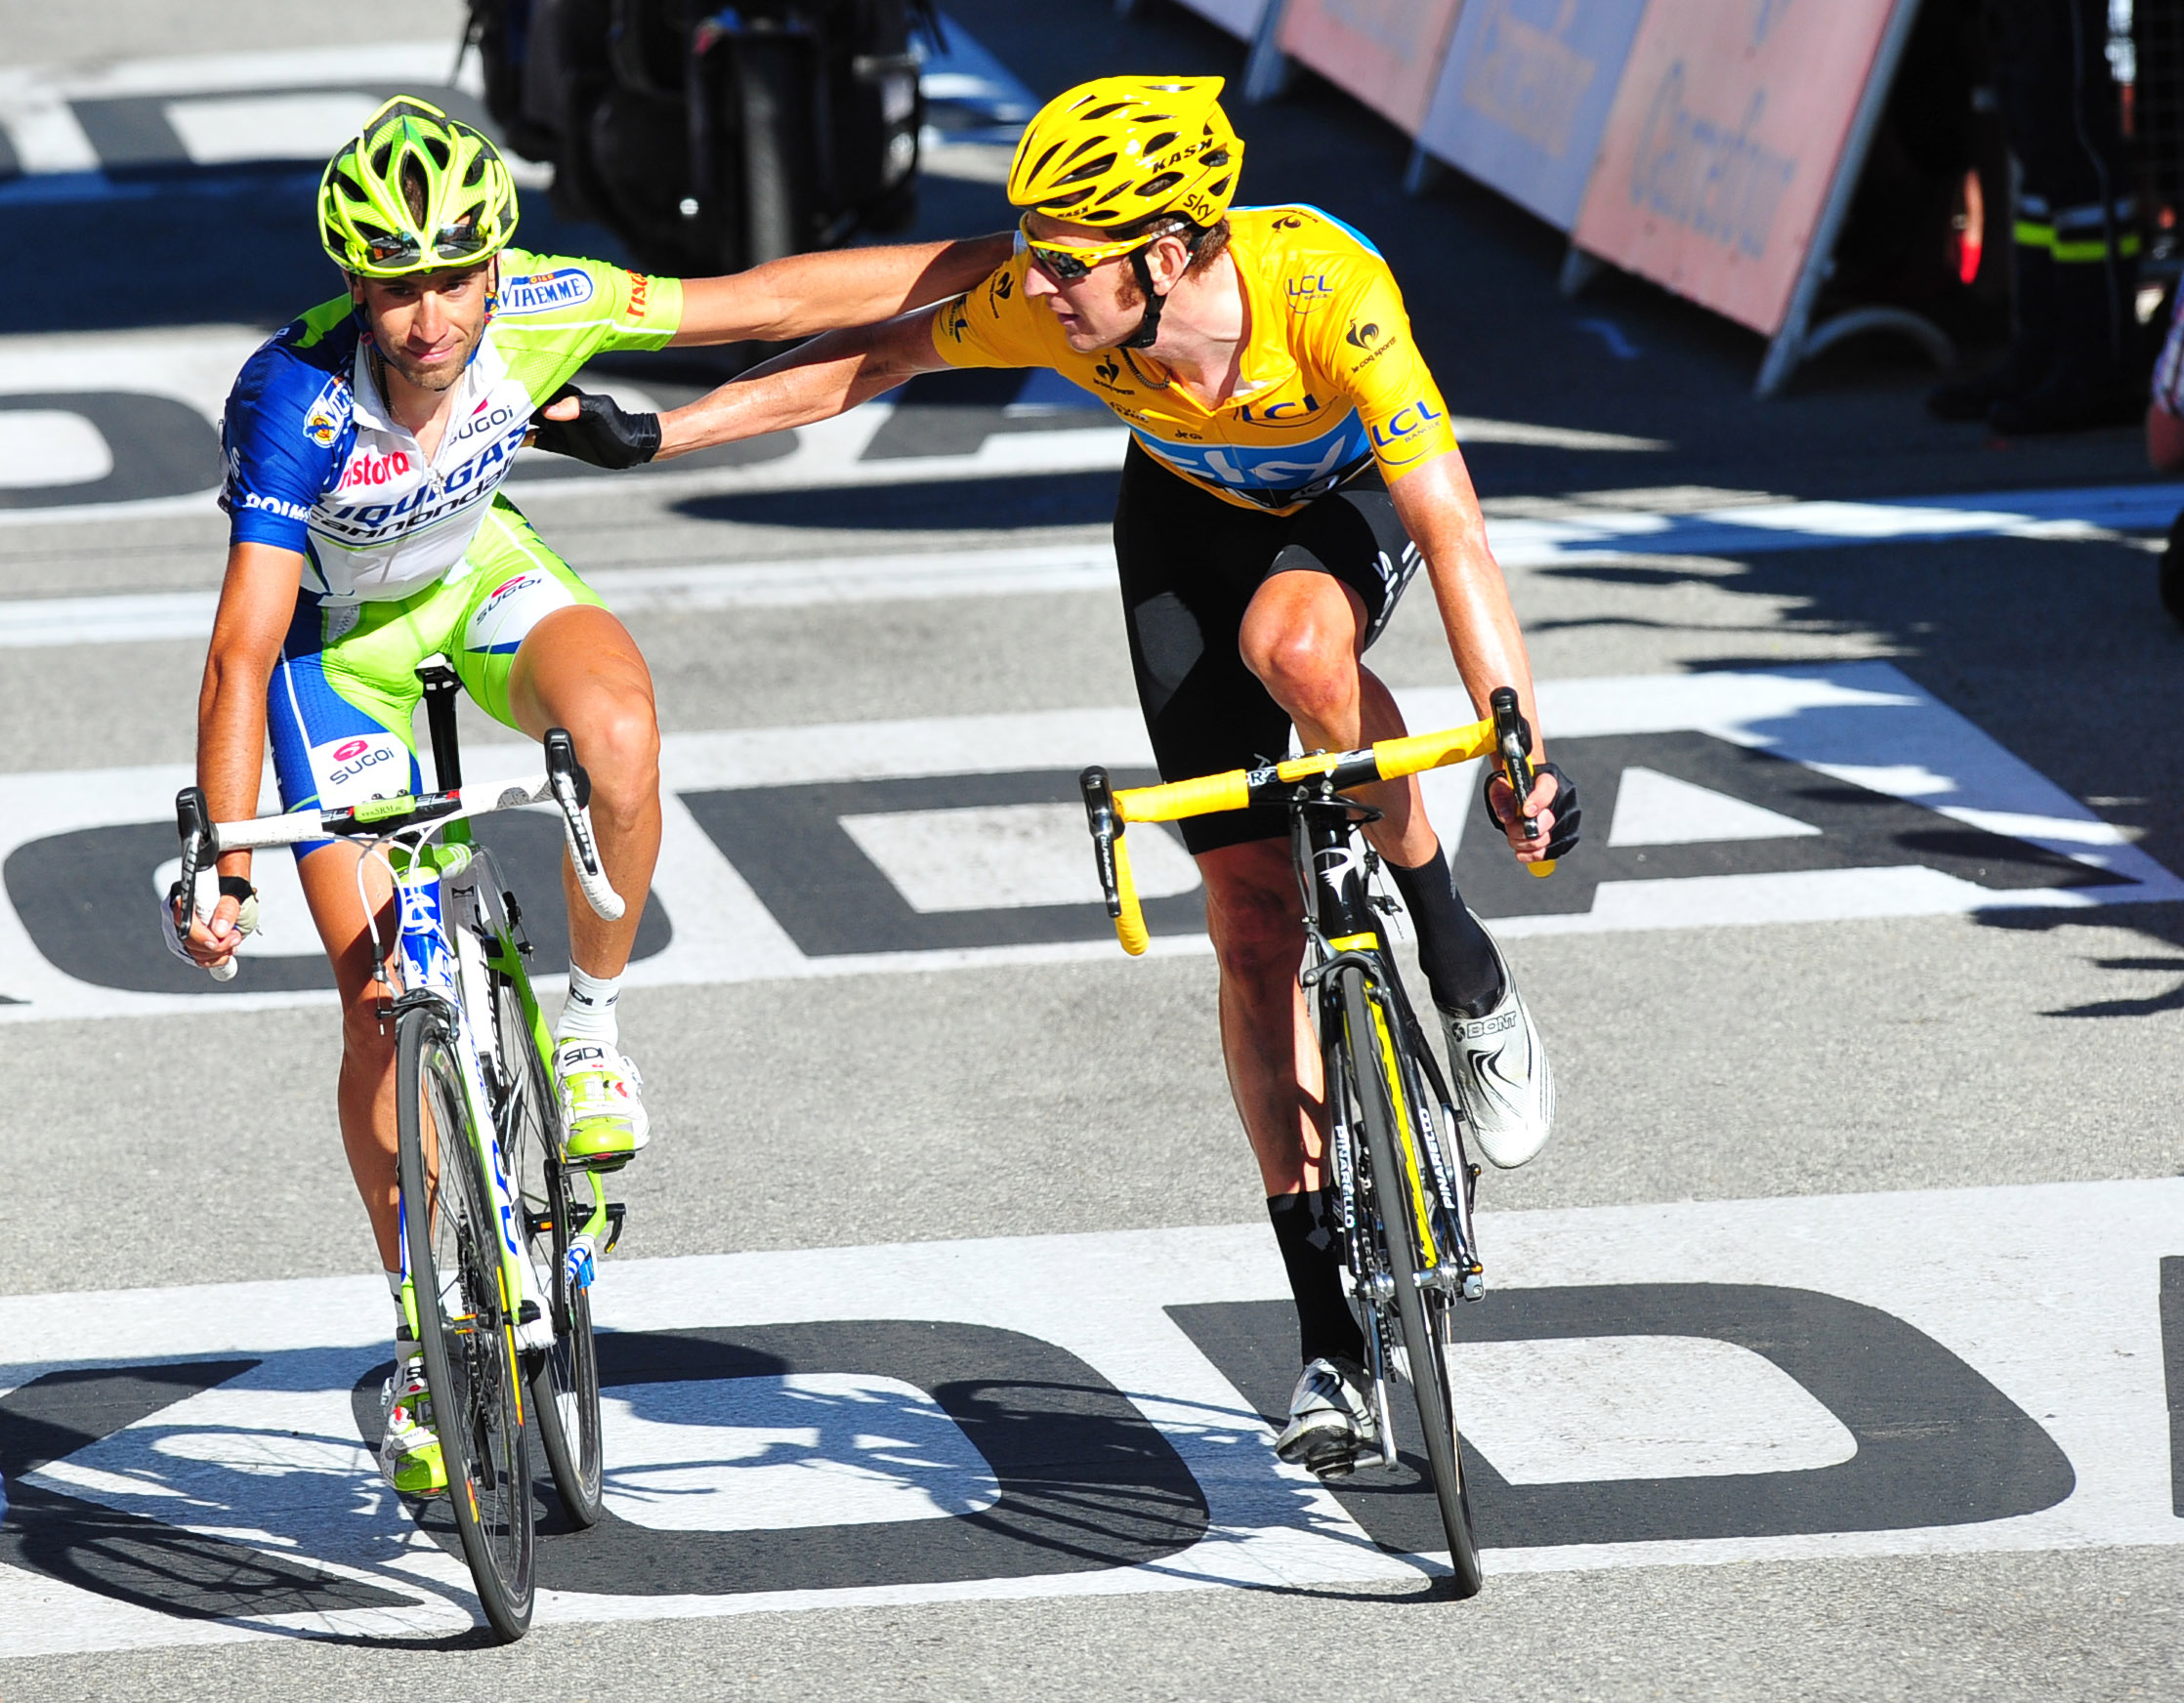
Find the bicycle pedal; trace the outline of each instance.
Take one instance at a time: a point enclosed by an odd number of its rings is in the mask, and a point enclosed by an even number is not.
[[[524,1299],[520,1304],[518,1315],[518,1326],[526,1326],[537,1322],[542,1316],[542,1311],[537,1302],[530,1299]]]
[[[626,1213],[626,1202],[607,1202],[604,1207],[609,1224],[608,1236],[600,1250],[602,1254],[611,1253],[617,1245],[624,1227]]]

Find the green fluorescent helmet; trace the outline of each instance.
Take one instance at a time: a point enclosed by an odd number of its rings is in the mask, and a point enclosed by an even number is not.
[[[397,97],[384,104],[329,161],[319,187],[319,226],[323,247],[336,264],[352,274],[387,278],[472,265],[490,257],[511,240],[519,208],[512,178],[498,150],[484,135],[413,97]],[[423,217],[413,216],[404,179],[423,187]]]

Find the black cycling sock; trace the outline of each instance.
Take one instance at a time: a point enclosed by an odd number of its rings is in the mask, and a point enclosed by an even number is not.
[[[1502,995],[1502,979],[1489,936],[1458,896],[1449,865],[1438,851],[1425,864],[1411,868],[1386,863],[1415,929],[1420,962],[1436,1006],[1471,1018],[1485,1016]]]
[[[1267,1209],[1291,1285],[1299,1323],[1301,1360],[1338,1357],[1362,1364],[1364,1356],[1364,1339],[1342,1290],[1333,1218],[1323,1190],[1268,1197]]]

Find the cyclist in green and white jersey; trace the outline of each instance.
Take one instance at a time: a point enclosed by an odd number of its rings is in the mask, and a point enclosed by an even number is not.
[[[651,678],[635,643],[595,593],[547,548],[500,487],[526,436],[603,466],[625,467],[697,446],[676,414],[626,416],[606,398],[556,395],[600,352],[799,337],[948,299],[1006,259],[1008,238],[796,256],[733,276],[684,281],[644,275],[592,260],[534,255],[511,247],[518,206],[507,168],[489,140],[420,100],[394,99],[329,162],[319,191],[319,232],[348,291],[288,325],[250,357],[228,401],[224,427],[231,548],[200,697],[197,776],[216,820],[256,814],[263,749],[270,735],[283,809],[330,808],[421,787],[412,732],[419,662],[442,652],[483,710],[533,737],[566,726],[594,783],[591,807],[607,876],[629,902],[619,923],[602,922],[568,886],[571,965],[553,1065],[568,1114],[568,1157],[602,1169],[628,1162],[648,1139],[640,1075],[619,1048],[615,1005],[660,842],[658,740]],[[399,1308],[393,1029],[381,1025],[355,846],[324,840],[297,849],[300,881],[340,987],[345,1044],[338,1096],[342,1136]],[[412,1343],[400,1343],[381,1464],[399,1490],[429,1494],[445,1487]],[[188,956],[209,968],[229,962],[254,915],[248,852],[222,857],[218,907],[175,916]],[[392,903],[385,870],[360,873],[380,911]]]

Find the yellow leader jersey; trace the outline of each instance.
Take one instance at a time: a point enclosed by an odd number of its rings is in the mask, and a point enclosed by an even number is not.
[[[1247,337],[1234,396],[1209,410],[1146,358],[1120,350],[1074,352],[1051,310],[1023,290],[1029,256],[1023,254],[934,314],[936,352],[953,367],[1049,367],[1105,403],[1128,424],[1142,446],[1176,474],[1239,506],[1286,513],[1334,487],[1375,459],[1390,478],[1456,447],[1445,403],[1412,338],[1399,289],[1381,253],[1356,229],[1315,207],[1232,208],[1230,249],[1247,304]]]

